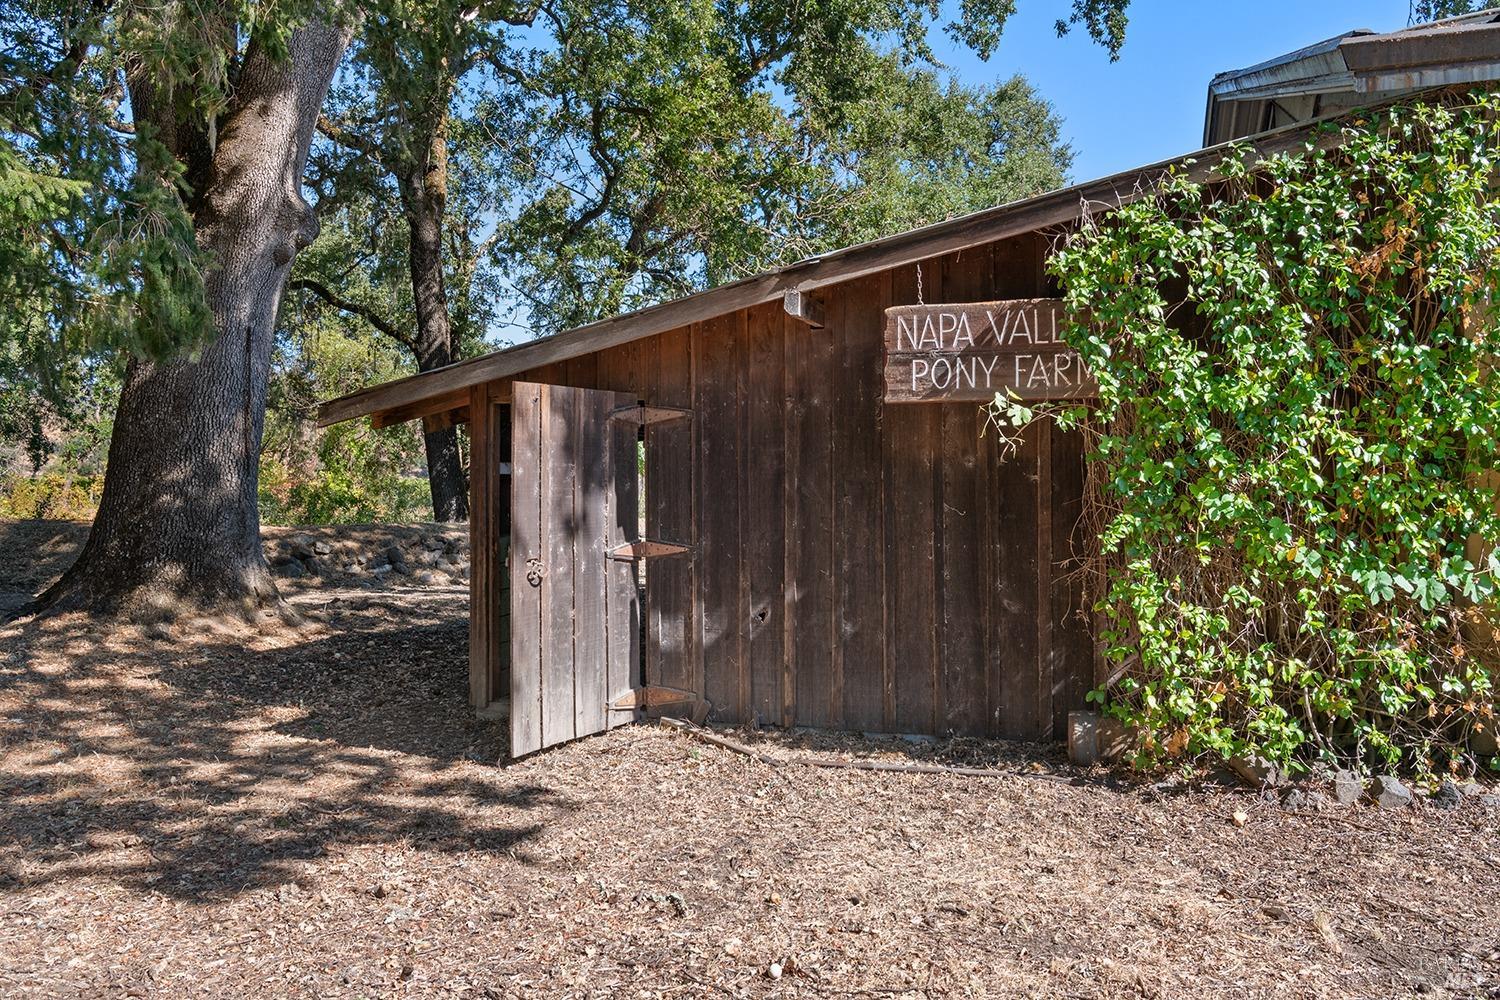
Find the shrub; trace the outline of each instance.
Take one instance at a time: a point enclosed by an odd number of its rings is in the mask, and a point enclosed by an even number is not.
[[[261,464],[259,503],[262,523],[286,525],[356,523],[397,523],[421,521],[431,519],[430,491],[426,480],[389,471],[379,474],[355,474],[337,467],[295,470],[268,456],[263,456]]]
[[[1322,133],[1296,152],[1259,161],[1231,154],[1209,186],[1173,174],[1157,193],[1083,227],[1051,260],[1072,317],[1067,337],[1099,377],[1098,406],[1055,405],[1042,412],[1090,432],[1089,518],[1098,535],[1090,575],[1114,676],[1093,698],[1145,734],[1145,759],[1257,753],[1301,767],[1316,759],[1456,772],[1474,765],[1467,742],[1495,723],[1495,599],[1500,563],[1489,547],[1500,535],[1495,499],[1500,398],[1489,373],[1500,339],[1486,304],[1496,292],[1500,218],[1493,196],[1500,135],[1496,97],[1468,96],[1395,109]],[[1013,424],[1036,414],[997,399],[997,415]]]
[[[22,519],[91,520],[95,514],[102,486],[102,477],[46,473],[33,476],[13,475],[0,478],[0,517]]]

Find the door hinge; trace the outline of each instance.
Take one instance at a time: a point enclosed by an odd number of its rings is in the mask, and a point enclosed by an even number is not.
[[[697,703],[699,695],[695,692],[665,686],[649,685],[641,688],[634,689],[612,702],[610,706],[612,710],[629,710],[654,707],[670,704]]]
[[[644,426],[665,423],[688,418],[693,414],[690,409],[643,404],[617,408],[609,413],[609,419],[630,422]]]
[[[624,561],[670,557],[685,554],[691,551],[690,546],[650,539],[642,539],[619,545],[609,550],[608,555],[611,559]]]

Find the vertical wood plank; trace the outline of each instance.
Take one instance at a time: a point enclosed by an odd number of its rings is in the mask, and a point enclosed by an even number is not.
[[[573,387],[596,388],[598,384],[601,357],[599,352],[592,352],[571,358],[564,362],[565,384]]]
[[[606,577],[608,672],[605,680],[606,722],[612,725],[633,719],[636,713],[608,712],[608,705],[642,684],[641,610],[635,565],[629,561],[603,560]],[[605,550],[639,537],[639,471],[637,461],[637,439],[634,424],[616,421],[605,429],[608,436],[606,463],[610,492],[608,496]],[[608,405],[612,408],[631,404],[636,398],[634,393],[616,393]]]
[[[743,312],[717,318],[695,327],[695,366],[694,407],[700,421],[694,466],[699,514],[699,598],[701,602],[701,643],[705,696],[711,706],[710,719],[727,722],[744,720],[746,708],[741,702],[748,614],[741,602],[744,595],[741,508],[745,492],[742,464],[742,369],[740,358],[745,332]]]
[[[992,572],[986,588],[992,599],[989,609],[989,727],[993,735],[1015,739],[1039,739],[1051,726],[1049,678],[1044,675],[1041,626],[1050,609],[1040,574],[1045,556],[1039,542],[1044,529],[1041,481],[1051,448],[1044,447],[1045,424],[1029,427],[1019,447],[991,472],[987,483],[991,524],[988,551]],[[1006,240],[993,245],[993,285],[995,298],[1026,298],[1042,294],[1043,245],[1031,236]]]
[[[1051,647],[1053,738],[1063,738],[1067,731],[1067,712],[1087,708],[1086,695],[1092,689],[1094,645],[1079,571],[1080,561],[1074,558],[1074,535],[1082,514],[1085,473],[1083,437],[1081,431],[1052,429],[1051,481],[1052,527],[1050,545],[1052,584],[1049,618],[1053,627]]]
[[[488,696],[491,701],[505,697],[509,689],[509,627],[511,612],[509,593],[510,476],[492,472],[485,513],[489,538],[488,555],[490,563],[485,583],[491,594],[489,633],[487,642],[490,678]],[[486,390],[490,401],[485,410],[488,436],[485,451],[489,470],[510,468],[510,405],[496,403],[498,385],[491,383]]]
[[[561,386],[543,386],[541,390],[541,479],[543,571],[546,579],[542,588],[542,744],[548,746],[571,739],[575,736],[574,683],[574,549],[578,526],[573,506],[576,435],[575,413],[577,396]]]
[[[1053,623],[1051,619],[1051,594],[1053,581],[1052,550],[1052,442],[1054,427],[1050,421],[1040,421],[1032,429],[1038,441],[1038,473],[1036,485],[1037,526],[1034,541],[1036,551],[1038,611],[1035,617],[1037,635],[1038,699],[1032,739],[1047,739],[1053,737]]]
[[[539,749],[542,745],[541,706],[542,607],[540,590],[527,575],[542,560],[541,515],[541,386],[533,383],[514,383],[512,389],[512,451],[513,469],[511,495],[511,585],[512,603],[510,668],[511,684],[511,754],[515,758]]]
[[[693,625],[696,598],[692,575],[700,554],[696,551],[687,558],[658,560],[647,569],[648,637],[647,681],[685,690],[702,691]],[[693,491],[694,429],[699,417],[694,413],[691,419],[651,425],[646,431],[646,478],[647,534],[654,538],[696,547],[697,541]],[[691,409],[693,405],[691,333],[685,328],[653,338],[647,363],[655,366],[653,403]]]
[[[834,588],[832,446],[833,385],[838,369],[836,333],[828,329],[812,329],[799,323],[785,323],[786,405],[785,443],[786,465],[784,621],[784,717],[788,723],[823,727],[837,725],[843,704],[834,705]]]
[[[577,528],[572,544],[573,609],[573,735],[582,736],[607,729],[605,686],[609,676],[610,652],[607,633],[606,564],[607,517],[614,486],[609,459],[609,411],[614,402],[614,394],[594,391],[573,391],[565,394],[570,399],[568,432],[572,439],[572,508]]]
[[[1033,426],[1005,464],[999,467],[993,483],[995,528],[993,557],[997,571],[998,604],[994,609],[995,642],[1002,655],[996,660],[1000,675],[991,679],[991,696],[998,695],[999,736],[1012,739],[1037,739],[1041,734],[1040,705],[1044,686],[1041,679],[1038,619],[1040,615],[1038,551],[1041,434]]]
[[[783,724],[784,607],[785,411],[785,313],[776,303],[751,310],[747,317],[748,350],[742,353],[745,360],[747,432],[741,474],[745,487],[745,505],[742,515],[748,589],[745,602],[749,617],[748,719],[770,724]]]
[[[492,422],[489,418],[488,385],[478,385],[470,390],[470,555],[469,692],[471,706],[482,708],[493,700],[490,667],[496,611],[491,578],[495,571],[493,563],[493,529],[489,512],[496,481],[489,460]]]
[[[565,385],[567,378],[566,362],[553,362],[520,374],[515,378],[544,385]]]
[[[980,471],[978,467],[983,411],[979,403],[952,403],[938,405],[941,440],[939,447],[939,510],[941,543],[938,604],[941,610],[939,730],[964,735],[980,735],[985,731],[987,715],[987,678],[985,674],[982,598],[984,582],[981,576],[985,513],[981,510]],[[988,246],[979,246],[944,259],[942,273],[942,300],[948,302],[983,301],[991,294],[991,257]]]
[[[888,728],[901,732],[932,733],[935,729],[939,621],[937,615],[935,565],[936,535],[939,525],[935,507],[933,447],[939,443],[938,415],[932,405],[883,407],[884,444],[887,639],[892,665],[886,707]],[[917,302],[916,267],[904,267],[892,274],[892,305]],[[930,290],[935,271],[931,264],[924,267],[923,285]]]
[[[487,450],[490,470],[497,470],[503,465],[508,466],[512,463],[511,446],[511,424],[509,403],[496,403],[496,384],[489,386],[490,401],[488,426],[491,438]],[[491,539],[508,538],[510,532],[509,473],[502,474],[497,471],[492,471],[490,477],[494,485],[490,502],[486,508],[487,516],[491,518]],[[475,449],[471,442],[471,463]]]
[[[885,564],[882,411],[884,310],[892,294],[889,274],[871,276],[837,287],[827,309],[830,335],[837,338],[839,362],[830,374],[835,383],[834,413],[832,417],[835,503],[834,508],[834,550],[836,557],[835,703],[841,728],[876,730],[885,729],[885,695],[889,662],[885,625]]]
[[[649,398],[650,381],[647,377],[645,359],[648,346],[655,344],[655,338],[647,338],[622,344],[600,353],[597,374],[597,387],[604,390],[629,394],[633,400],[638,401]]]

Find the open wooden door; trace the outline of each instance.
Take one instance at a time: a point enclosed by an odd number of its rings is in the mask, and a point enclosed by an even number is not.
[[[641,679],[641,608],[635,565],[628,551],[639,538],[638,421],[611,419],[611,414],[636,408],[636,398],[619,393],[519,382],[512,386],[511,577],[511,755],[516,757],[635,720]]]

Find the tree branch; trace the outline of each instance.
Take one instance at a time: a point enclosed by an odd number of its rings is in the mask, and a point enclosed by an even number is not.
[[[410,349],[415,350],[415,342],[412,337],[402,334],[396,325],[391,323],[370,307],[342,297],[315,279],[298,278],[290,281],[288,287],[294,290],[305,290],[311,292],[326,303],[342,311],[362,318],[378,331]]]
[[[580,238],[594,222],[610,210],[619,178],[619,167],[608,153],[603,137],[606,109],[600,102],[593,107],[591,115],[590,151],[603,174],[603,184],[596,202],[581,213],[567,228],[559,242],[565,247]]]
[[[346,125],[335,121],[326,114],[320,114],[317,123],[318,132],[334,142],[352,151],[365,155],[384,167],[385,159],[379,144],[367,137],[354,131]]]

